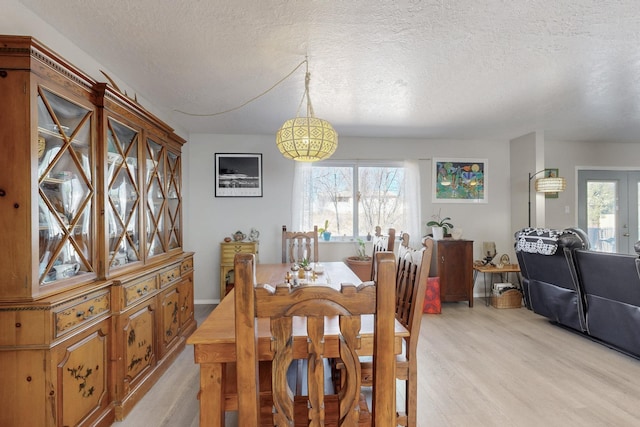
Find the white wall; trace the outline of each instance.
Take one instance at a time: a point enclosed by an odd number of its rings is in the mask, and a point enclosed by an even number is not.
[[[511,216],[515,231],[527,225],[527,213],[528,199],[527,184],[533,187],[533,183],[528,183],[528,174],[547,168],[558,168],[560,176],[565,178],[567,182],[566,190],[560,193],[557,199],[545,199],[544,194],[536,194],[532,188],[532,226],[541,226],[558,229],[577,226],[577,174],[579,169],[640,169],[640,143],[615,143],[545,140],[544,135],[539,132],[533,132],[514,139],[510,142],[511,188]]]
[[[608,143],[586,142],[556,141],[549,141],[545,143],[545,163],[547,168],[559,168],[559,175],[567,179],[567,187],[565,191],[559,194],[559,199],[546,199],[546,207],[547,226],[555,228],[564,228],[577,225],[577,170],[582,169],[592,169],[615,168],[640,170],[640,137],[638,143]]]
[[[237,230],[247,233],[253,226],[260,231],[260,263],[281,262],[281,225],[290,225],[291,192],[294,162],[283,158],[275,146],[275,136],[237,135],[199,135],[190,136],[189,154],[184,171],[188,175],[189,199],[185,204],[186,220],[185,248],[195,251],[195,297],[199,302],[219,299],[219,242]],[[463,141],[341,137],[334,159],[420,159],[423,233],[427,234],[426,223],[440,208],[444,216],[450,216],[455,226],[464,230],[464,238],[474,240],[475,257],[480,258],[482,241],[495,241],[499,253],[508,253],[513,260],[513,231],[510,224],[509,141]],[[488,159],[488,204],[431,203],[431,159],[435,157],[477,158]],[[214,153],[263,153],[263,180],[264,198],[214,198]],[[321,261],[340,260],[354,252],[353,243],[321,243]]]
[[[535,172],[536,163],[535,156],[536,137],[535,132],[510,140],[510,166],[512,173],[510,174],[511,214],[513,232],[528,226],[529,207],[528,188],[530,184],[528,177],[528,172]],[[532,224],[535,224],[534,217],[532,212]],[[532,206],[535,201],[532,197]]]
[[[15,35],[30,36],[35,38],[70,63],[90,77],[99,82],[108,82],[100,70],[105,72],[117,83],[121,90],[126,91],[130,96],[137,95],[138,102],[146,109],[168,123],[171,126],[175,127],[175,132],[186,139],[187,133],[169,120],[171,112],[158,109],[133,88],[129,86],[126,81],[119,78],[117,70],[111,70],[109,66],[99,62],[88,53],[82,50],[18,1],[14,0],[3,0],[0,9],[0,33],[6,35]]]

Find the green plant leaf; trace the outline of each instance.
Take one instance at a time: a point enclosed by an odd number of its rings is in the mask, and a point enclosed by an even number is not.
[[[452,219],[450,217],[446,217],[437,221],[435,220],[428,221],[426,225],[429,227],[441,227],[445,228],[444,232],[447,233],[448,229],[454,228],[454,225],[450,222],[448,222]]]

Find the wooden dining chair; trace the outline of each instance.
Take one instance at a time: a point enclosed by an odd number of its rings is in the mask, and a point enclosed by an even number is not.
[[[253,254],[236,254],[235,259],[236,282],[235,291],[235,318],[237,365],[243,367],[237,373],[238,407],[238,426],[272,425],[281,427],[334,425],[353,426],[368,425],[395,426],[395,337],[394,294],[395,260],[393,254],[380,254],[375,258],[378,265],[378,282],[366,282],[358,285],[342,283],[340,291],[325,285],[302,286],[291,288],[285,285],[254,285],[255,258]],[[361,393],[361,374],[357,351],[372,343],[373,352],[373,393],[370,413]],[[340,393],[325,392],[326,379],[324,370],[325,358],[340,357],[345,366],[345,381]],[[287,382],[287,370],[295,359],[307,359],[307,396],[294,396]],[[258,362],[260,358],[272,358],[272,405],[266,408],[259,395]],[[270,347],[258,347],[256,318],[268,318],[272,335]],[[373,342],[360,337],[360,323],[368,322],[371,317],[374,327]],[[307,336],[293,336],[293,323],[306,320]]]
[[[292,263],[301,261],[306,257],[309,262],[318,262],[318,227],[315,225],[313,231],[305,232],[287,231],[286,225],[282,225],[282,263]]]
[[[405,232],[399,251],[400,255],[397,263],[395,313],[396,319],[409,330],[410,336],[405,339],[405,348],[403,354],[397,356],[396,369],[397,379],[404,381],[405,389],[405,403],[404,408],[397,408],[397,425],[415,427],[417,422],[417,363],[416,354],[427,282],[429,274],[434,240],[425,238],[422,249],[417,250],[409,246],[409,235]],[[361,358],[361,366],[364,386],[372,386],[371,381],[373,366],[369,358]]]
[[[398,379],[405,380],[405,404],[404,413],[399,412],[399,424],[404,426],[415,427],[417,423],[417,347],[420,330],[424,301],[429,274],[434,243],[433,239],[426,239],[423,244],[424,248],[419,250],[410,250],[405,254],[404,263],[397,277],[396,293],[398,294],[396,305],[396,319],[410,331],[410,336],[405,340],[406,348],[403,357],[398,358],[397,373]]]
[[[388,234],[384,235],[381,232],[381,227],[376,225],[375,231],[375,235],[373,236],[372,243],[373,248],[372,253],[372,258],[378,252],[383,251],[394,252],[395,244],[395,229],[389,227]],[[372,263],[371,280],[375,280],[375,263]]]

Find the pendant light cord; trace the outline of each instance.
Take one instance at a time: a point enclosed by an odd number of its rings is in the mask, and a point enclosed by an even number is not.
[[[298,107],[296,113],[296,117],[299,117],[300,111],[302,107],[305,97],[307,101],[306,105],[307,113],[307,117],[315,117],[314,112],[309,93],[310,73],[308,69],[308,62],[306,58],[302,63],[306,63],[305,86],[305,90],[302,96]],[[301,63],[297,68],[303,64]]]
[[[224,114],[238,110],[253,102],[271,91],[278,86],[297,71],[302,65],[306,64],[305,89],[300,105],[301,106],[305,96],[307,97],[307,110],[310,111],[313,117],[313,109],[308,95],[309,87],[310,74],[308,70],[308,59],[306,56],[305,59],[295,67],[292,71],[266,90],[238,106],[223,111],[207,114],[203,114],[186,112],[181,110],[175,109],[173,111],[190,116],[201,117],[210,117]]]
[[[310,97],[309,87],[310,79],[310,74],[308,70],[308,66],[307,65],[307,70],[305,78],[305,92],[307,99],[307,116],[310,117],[314,117],[314,112]]]

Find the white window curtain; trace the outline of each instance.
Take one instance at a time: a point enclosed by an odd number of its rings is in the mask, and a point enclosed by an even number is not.
[[[403,165],[405,170],[404,190],[405,192],[405,208],[406,216],[405,220],[408,228],[406,231],[410,237],[410,246],[414,248],[422,248],[421,205],[421,191],[420,182],[421,182],[418,162],[414,160],[406,160]]]
[[[308,215],[310,207],[308,198],[300,196],[308,193],[309,192],[304,190],[307,189],[310,183],[311,177],[311,170],[312,164],[308,162],[295,162],[293,185],[292,191],[291,218],[291,231],[299,231],[303,230],[303,227],[305,215]]]

